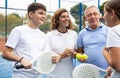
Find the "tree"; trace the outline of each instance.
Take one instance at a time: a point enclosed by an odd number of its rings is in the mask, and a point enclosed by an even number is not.
[[[79,24],[79,4],[78,4],[74,6],[70,9],[71,16],[72,15],[74,17],[76,25],[77,24]],[[83,4],[82,5],[83,10],[85,10],[87,6]]]
[[[17,14],[13,13],[11,15],[10,13],[7,17],[7,23],[8,29],[9,31],[15,27],[16,26],[18,26],[22,24],[21,20],[22,22],[22,18]]]
[[[100,7],[100,12],[103,16],[104,15],[103,11],[104,7],[104,4],[108,1],[105,1]]]
[[[3,27],[4,25],[4,21],[5,19],[3,14],[0,14],[0,27]]]
[[[44,24],[39,27],[43,32],[48,33],[46,32],[50,31],[50,26],[51,18],[52,16],[48,14],[46,17]]]
[[[0,14],[0,36],[4,30],[5,21],[4,23],[4,21],[5,19],[3,14]]]

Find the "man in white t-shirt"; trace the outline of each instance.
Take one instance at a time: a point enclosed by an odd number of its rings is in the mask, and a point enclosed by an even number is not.
[[[41,78],[41,74],[40,74],[34,70],[32,68],[31,70],[32,63],[31,65],[30,61],[35,58],[38,53],[43,50],[43,44],[45,43],[43,43],[45,39],[45,34],[40,30],[38,29],[39,25],[43,24],[44,20],[45,20],[46,10],[46,6],[40,3],[33,3],[29,5],[27,11],[28,9],[28,14],[29,20],[28,24],[15,27],[11,32],[8,39],[6,43],[5,49],[2,56],[6,59],[13,61],[16,63],[17,62],[21,63],[21,64],[25,68],[17,70],[14,66],[13,69],[12,78]]]

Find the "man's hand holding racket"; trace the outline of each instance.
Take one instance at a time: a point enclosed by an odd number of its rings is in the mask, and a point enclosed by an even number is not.
[[[24,58],[21,60],[21,65],[26,69],[30,69],[32,66],[31,62]]]
[[[23,57],[21,57],[20,60],[15,63],[14,67],[17,69],[23,68],[26,69],[30,69],[32,66],[31,62]]]
[[[21,64],[15,64],[15,67],[18,69],[24,68],[27,69],[31,68],[39,72],[40,73],[47,74],[51,73],[54,69],[56,65],[56,63],[55,65],[52,61],[52,57],[55,56],[57,56],[57,54],[50,50],[45,50],[47,51],[43,51],[41,52],[30,62],[24,58],[21,60]]]

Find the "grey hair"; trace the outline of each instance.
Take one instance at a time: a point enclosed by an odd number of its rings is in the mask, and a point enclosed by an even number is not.
[[[100,13],[100,10],[94,5],[90,5],[92,6],[87,7],[84,12],[85,17],[86,16],[86,12],[88,9],[95,8],[99,11],[97,12]]]

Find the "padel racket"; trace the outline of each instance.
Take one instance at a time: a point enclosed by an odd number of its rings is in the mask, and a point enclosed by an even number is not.
[[[84,63],[82,64],[81,64],[76,67],[75,68],[73,71],[72,76],[73,74],[73,78],[105,78],[106,74],[107,76],[107,71],[96,66],[92,64]]]
[[[48,74],[52,72],[54,69],[56,65],[55,63],[52,63],[52,56],[57,55],[57,54],[50,50],[46,50],[46,51],[41,52],[36,58],[31,61],[32,65],[32,68],[39,72],[40,73],[44,74]],[[22,65],[15,65],[15,66],[17,69],[24,68]]]

